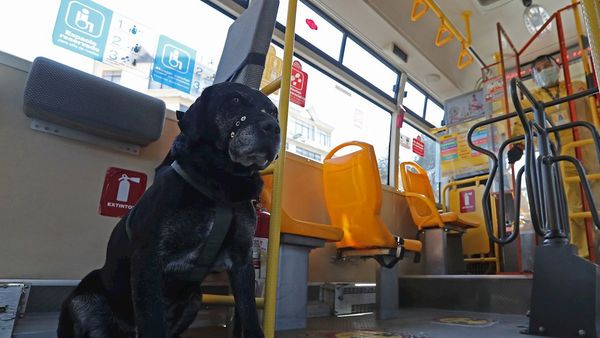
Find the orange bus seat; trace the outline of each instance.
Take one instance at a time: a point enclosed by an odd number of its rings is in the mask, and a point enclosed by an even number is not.
[[[469,228],[475,228],[480,226],[479,221],[468,219],[461,217],[454,212],[447,212],[441,213],[436,206],[433,190],[426,172],[423,168],[416,163],[412,162],[404,162],[400,164],[400,171],[404,191],[403,194],[407,199],[410,212],[414,222],[418,229],[420,231],[426,228],[434,228],[438,227],[443,228],[450,226],[459,229],[465,230]]]
[[[344,143],[334,148],[326,155],[323,166],[323,185],[326,205],[332,224],[343,231],[343,239],[336,243],[337,248],[343,250],[349,249],[358,250],[381,249],[403,249],[408,251],[419,252],[421,248],[421,242],[417,240],[402,239],[391,234],[388,228],[379,216],[381,207],[382,191],[375,153],[372,145],[362,142],[355,141]],[[333,155],[341,149],[350,146],[358,146],[359,150],[343,156],[333,157]]]
[[[342,239],[343,235],[342,230],[333,226],[329,225],[299,220],[289,216],[285,209],[282,209],[281,233],[321,239],[327,242],[336,242]],[[267,176],[263,176],[264,186],[261,196],[261,204],[270,211],[271,208],[272,174]]]

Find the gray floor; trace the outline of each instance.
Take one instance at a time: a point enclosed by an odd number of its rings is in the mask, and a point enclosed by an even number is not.
[[[279,332],[275,335],[279,338],[364,338],[375,337],[408,338],[434,338],[438,337],[461,338],[497,338],[524,337],[518,332],[527,326],[527,318],[523,316],[455,311],[413,308],[401,310],[399,318],[391,320],[377,321],[373,314],[360,316],[339,318],[327,317],[310,319],[307,330]],[[20,320],[15,331],[14,338],[44,338],[55,337],[55,330],[57,319],[57,314],[49,313],[33,313]],[[454,324],[442,324],[434,322],[438,318],[463,318],[484,319],[488,321],[487,327],[467,327]],[[227,336],[225,328],[221,327],[191,329],[185,337],[193,338],[208,337],[215,338]]]

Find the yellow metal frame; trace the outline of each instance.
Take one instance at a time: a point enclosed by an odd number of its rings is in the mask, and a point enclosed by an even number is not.
[[[442,208],[443,212],[447,212],[446,200],[447,192],[450,188],[454,188],[458,186],[459,185],[471,183],[477,183],[477,185],[479,185],[481,181],[488,179],[489,179],[489,175],[481,175],[483,176],[478,176],[467,179],[458,180],[452,181],[443,186],[441,200]]]
[[[457,29],[439,7],[434,0],[414,0],[411,13],[411,20],[416,21],[423,17],[429,9],[440,19],[440,25],[437,32],[435,40],[435,45],[439,47],[444,45],[450,41],[453,37],[456,38],[461,45],[461,50],[458,57],[457,64],[457,68],[463,69],[470,65],[475,58],[469,50],[472,35],[470,25],[470,11],[463,11],[461,15],[465,23],[466,37]]]
[[[593,61],[595,66],[596,78],[600,80],[600,2],[597,0],[581,0],[586,26]]]
[[[289,0],[285,34],[282,76],[280,82],[281,91],[279,103],[279,120],[281,132],[281,146],[278,158],[273,169],[273,180],[271,214],[269,233],[269,239],[267,253],[267,270],[263,319],[263,330],[266,338],[275,338],[275,310],[277,291],[278,272],[280,237],[280,232],[282,216],[282,188],[286,150],[286,139],[290,92],[291,78],[291,71],[294,47],[297,4],[298,0]],[[262,91],[267,92],[272,89],[277,90],[275,85],[268,84]]]
[[[202,294],[202,303],[205,304],[214,305],[233,306],[235,303],[234,297],[231,295],[222,295],[206,294]],[[264,306],[264,298],[255,298],[257,308],[261,310]]]

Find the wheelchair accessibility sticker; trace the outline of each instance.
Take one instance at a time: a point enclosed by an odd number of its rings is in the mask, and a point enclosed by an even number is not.
[[[112,11],[89,0],[62,0],[58,13],[53,34],[53,43],[58,46],[71,50],[85,56],[101,61],[103,56],[111,20],[112,16]]]
[[[152,79],[155,81],[184,92],[189,93],[191,89],[191,85],[194,73],[196,51],[161,34],[159,40],[152,72]]]

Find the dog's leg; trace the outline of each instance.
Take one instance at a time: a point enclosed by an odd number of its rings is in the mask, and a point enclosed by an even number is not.
[[[139,246],[132,255],[131,264],[131,281],[133,302],[136,328],[138,338],[166,338],[166,330],[165,311],[162,296],[162,273],[161,265],[155,250],[144,246]]]
[[[70,313],[70,309],[71,297],[68,297],[62,305],[61,309],[57,331],[57,338],[74,338],[75,333],[74,332],[74,324]]]
[[[201,294],[193,293],[190,298],[183,301],[172,306],[167,315],[167,319],[171,326],[169,330],[168,338],[179,338],[182,333],[190,326],[195,319],[201,307]]]
[[[109,338],[114,337],[113,326],[114,319],[112,311],[106,300],[102,295],[90,293],[91,294],[81,294],[73,297],[68,304],[65,304],[64,314],[70,313],[73,317],[71,318],[72,330],[73,335],[70,337],[79,338]]]
[[[237,261],[235,259],[229,273],[231,286],[233,290],[235,301],[236,317],[235,321],[239,321],[241,325],[244,338],[263,338],[264,336],[260,327],[255,301],[254,270],[249,259],[241,259]]]

